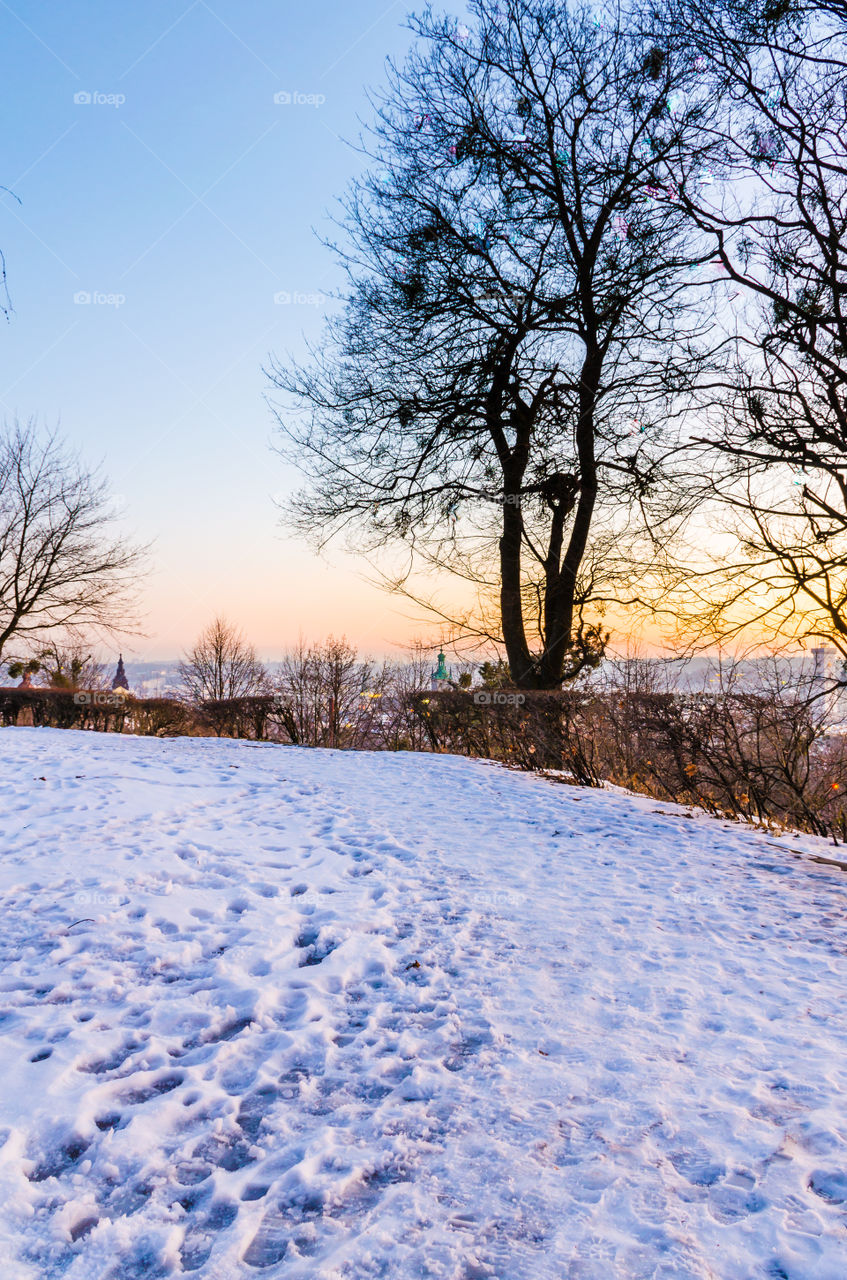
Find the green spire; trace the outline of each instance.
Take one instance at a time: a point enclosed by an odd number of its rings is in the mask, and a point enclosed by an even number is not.
[[[437,680],[449,680],[449,673],[446,667],[445,654],[439,651],[438,658],[437,668],[432,677]]]

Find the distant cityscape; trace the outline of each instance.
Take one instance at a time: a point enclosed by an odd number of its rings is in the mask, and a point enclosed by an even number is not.
[[[137,694],[149,697],[166,696],[180,691],[179,658],[166,658],[161,660],[139,661],[125,659],[124,663],[131,690]],[[843,680],[842,665],[838,652],[829,646],[793,654],[778,661],[785,664],[785,674],[796,678],[817,676],[826,681]],[[717,657],[698,656],[687,659],[656,659],[662,662],[671,686],[682,689],[707,687],[719,682]],[[764,666],[772,659],[744,659],[739,665],[739,674],[745,679],[760,683]],[[282,665],[277,661],[265,662],[266,671],[273,677]],[[622,664],[626,659],[606,659],[600,668]],[[108,659],[103,663],[110,676],[114,670]]]
[[[125,668],[130,687],[134,693],[148,697],[159,697],[178,692],[179,687],[179,663],[177,659],[167,659],[159,661],[133,661],[125,659]],[[107,670],[112,674],[111,666]]]

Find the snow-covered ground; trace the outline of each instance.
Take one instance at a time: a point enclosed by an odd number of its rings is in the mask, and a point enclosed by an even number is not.
[[[2,977],[0,996],[0,1275],[6,1280],[132,1280],[188,1274],[206,1280],[364,1278],[472,1280],[843,1280],[847,1272],[847,1031],[845,1024],[845,870],[812,859],[846,855],[811,839],[776,838],[635,797],[582,790],[456,757],[321,752],[226,741],[145,739],[32,729],[0,730]]]

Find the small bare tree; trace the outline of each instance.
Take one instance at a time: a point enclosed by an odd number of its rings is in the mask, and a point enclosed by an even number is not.
[[[55,628],[100,629],[109,632],[130,630],[135,609],[137,584],[145,553],[115,532],[106,482],[83,466],[54,433],[41,433],[32,421],[24,425],[16,423],[0,431],[0,657],[11,638],[33,643]]]
[[[430,688],[431,674],[439,644],[416,638],[407,646],[405,659],[395,663],[391,672],[390,691],[387,700],[387,714],[383,716],[379,726],[379,742],[384,749],[394,751],[403,750],[426,751],[431,743],[416,703]]]
[[[105,666],[80,639],[71,637],[63,640],[55,638],[38,651],[37,659],[41,682],[52,688],[67,689],[106,689],[108,682]]]
[[[356,650],[344,639],[330,636],[323,644],[309,645],[303,640],[283,660],[277,684],[279,720],[284,733],[291,742],[303,745],[354,748],[372,747],[378,739],[384,713],[390,673],[387,665],[360,658]]]
[[[222,616],[217,616],[204,630],[196,643],[179,665],[180,678],[186,693],[192,701],[223,700],[260,695],[268,689],[265,668],[258,659],[254,648],[243,637],[242,633]]]

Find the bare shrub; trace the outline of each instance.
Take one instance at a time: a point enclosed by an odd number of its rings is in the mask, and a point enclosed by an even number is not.
[[[604,674],[602,680],[559,693],[503,691],[491,694],[449,692],[418,695],[413,701],[432,748],[500,760],[522,768],[562,771],[576,782],[594,787],[610,782],[660,799],[694,805],[711,813],[792,828],[835,839],[847,839],[847,735],[832,731],[827,700],[809,677],[788,675],[781,664],[759,665],[752,676],[735,663],[719,670],[716,688],[682,690],[674,688],[662,663],[625,664]]]
[[[714,687],[684,692],[661,690],[607,696],[617,743],[625,734],[628,746],[607,761],[607,777],[662,798],[686,801],[713,812],[765,823],[775,822],[820,835],[843,835],[847,818],[843,791],[847,758],[844,737],[830,732],[827,700],[808,676],[792,676],[785,665],[774,661],[757,664],[752,674],[735,662],[718,668]]]
[[[109,686],[105,665],[97,659],[90,647],[72,636],[66,639],[54,638],[40,648],[37,657],[39,668],[39,682],[50,688],[59,689],[105,689]]]
[[[347,748],[364,748],[380,746],[381,724],[390,683],[390,666],[361,658],[344,637],[330,637],[322,644],[307,645],[302,639],[296,648],[284,657],[277,683],[277,703],[275,715],[281,735],[290,742],[301,745]]]

